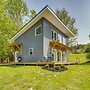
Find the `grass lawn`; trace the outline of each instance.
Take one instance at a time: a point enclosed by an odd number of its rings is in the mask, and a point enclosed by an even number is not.
[[[76,61],[76,58],[79,58],[80,59],[80,63],[83,63],[87,61],[85,54],[70,54],[69,58],[71,62],[72,61]]]
[[[85,64],[75,65],[67,66],[68,68],[68,70],[63,72],[53,72],[41,69],[41,67],[35,66],[0,66],[0,90],[30,90],[31,87],[32,89],[33,90],[90,90],[90,63],[83,63]],[[82,62],[85,62],[85,56],[79,54],[78,56],[82,59]],[[73,59],[75,55],[70,55],[71,57],[71,59]]]

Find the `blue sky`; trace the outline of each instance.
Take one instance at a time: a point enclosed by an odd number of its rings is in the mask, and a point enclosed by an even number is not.
[[[90,0],[26,0],[27,5],[29,9],[32,9],[36,10],[37,13],[44,7],[47,5],[49,5],[54,11],[58,8],[59,9],[66,8],[67,11],[68,9],[70,16],[71,16],[75,18],[76,20],[76,25],[79,30],[78,43],[85,44],[85,43],[89,43],[90,41],[88,37],[88,36],[90,33]]]

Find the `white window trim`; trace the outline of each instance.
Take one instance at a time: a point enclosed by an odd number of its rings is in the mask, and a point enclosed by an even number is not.
[[[62,35],[58,33],[58,40],[61,44],[62,42]]]
[[[67,38],[63,37],[63,44],[66,45],[66,39]]]
[[[53,32],[54,33],[56,33],[56,42],[58,39],[58,33],[52,29],[51,30],[51,38],[52,36],[52,30]],[[55,38],[51,39],[54,40]],[[54,34],[53,34],[53,35],[54,35]]]
[[[35,36],[37,36],[41,34],[42,32],[42,25],[40,25],[36,27],[35,30]],[[37,28],[41,27],[41,33],[40,34],[36,34],[36,33]]]
[[[33,48],[29,48],[29,56],[32,56],[34,52]],[[30,49],[32,49],[32,55],[30,55]]]

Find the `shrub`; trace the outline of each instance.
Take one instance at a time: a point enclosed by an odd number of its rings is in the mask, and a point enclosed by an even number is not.
[[[49,68],[49,65],[47,64],[43,67],[45,68]]]
[[[61,69],[60,68],[60,66],[55,66],[54,68],[57,70]]]
[[[90,60],[90,52],[86,54],[86,58],[89,60]]]
[[[81,54],[85,51],[82,49],[78,49],[77,52],[77,54]]]
[[[62,63],[61,68],[65,68],[65,65],[63,64]]]

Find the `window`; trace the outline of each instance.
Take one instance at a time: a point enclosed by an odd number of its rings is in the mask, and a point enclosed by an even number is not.
[[[29,51],[29,55],[33,55],[33,48],[30,48]]]
[[[39,26],[35,28],[35,36],[40,35],[41,34],[42,26],[40,24]]]
[[[57,34],[58,33],[54,32],[54,40],[57,40]]]
[[[52,40],[53,38],[53,34],[54,34],[52,30]]]
[[[61,44],[62,42],[62,37],[59,33],[58,35],[58,40]]]
[[[66,39],[67,38],[63,37],[63,44],[66,45]]]
[[[52,40],[57,40],[57,33],[56,32],[52,30]]]

